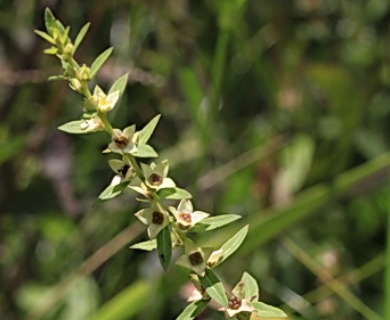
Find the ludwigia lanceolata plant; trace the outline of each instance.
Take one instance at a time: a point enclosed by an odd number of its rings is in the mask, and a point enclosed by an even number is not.
[[[193,235],[210,231],[235,221],[241,217],[233,214],[212,216],[208,213],[194,209],[190,193],[184,189],[177,187],[175,182],[169,177],[169,164],[167,160],[149,162],[145,160],[158,157],[157,153],[148,142],[160,118],[157,114],[147,125],[139,131],[133,123],[122,129],[114,127],[106,115],[112,110],[123,93],[127,83],[127,75],[122,76],[114,82],[108,92],[104,92],[98,85],[91,89],[91,81],[112,53],[112,47],[106,50],[98,56],[91,65],[81,64],[75,60],[74,55],[88,30],[89,24],[82,27],[74,41],[69,37],[70,27],[64,27],[62,23],[56,19],[50,10],[46,8],[45,13],[46,32],[36,30],[36,33],[52,45],[45,53],[57,57],[61,63],[64,72],[49,79],[67,80],[71,89],[82,96],[82,113],[81,118],[64,124],[58,129],[71,134],[88,134],[101,131],[108,134],[107,148],[103,151],[113,156],[108,162],[115,175],[111,183],[99,196],[99,200],[109,200],[121,194],[128,187],[138,194],[137,200],[148,205],[134,214],[147,228],[147,233],[150,240],[132,245],[133,249],[149,250],[156,249],[162,266],[165,271],[170,265],[173,249],[182,251],[175,263],[190,270],[190,277],[196,288],[190,303],[176,319],[193,319],[205,309],[212,299],[220,306],[220,310],[230,319],[254,319],[287,317],[283,311],[259,301],[259,290],[255,279],[245,272],[237,285],[228,293],[214,270],[239,248],[247,233],[248,226],[244,227],[231,237],[219,248],[196,245]],[[168,206],[168,202],[177,201],[177,206]]]

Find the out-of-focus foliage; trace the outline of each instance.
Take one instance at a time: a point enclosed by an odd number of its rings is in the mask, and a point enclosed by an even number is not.
[[[97,77],[105,92],[121,74],[129,72],[129,82],[119,107],[112,112],[112,121],[122,128],[132,121],[141,127],[160,112],[163,116],[152,139],[161,156],[170,159],[172,176],[193,194],[196,207],[207,212],[240,214],[244,223],[260,221],[255,227],[256,233],[249,231],[248,250],[239,251],[216,271],[232,286],[246,269],[260,282],[260,301],[280,306],[291,315],[308,319],[359,319],[382,314],[385,304],[383,300],[383,278],[386,214],[389,192],[388,188],[390,127],[390,3],[381,0],[209,1],[182,0],[162,1],[59,1],[0,1],[0,277],[0,318],[14,320],[36,316],[43,319],[174,319],[184,307],[188,289],[182,269],[173,265],[164,276],[155,255],[128,249],[129,245],[146,237],[142,227],[136,223],[132,214],[140,209],[131,192],[102,204],[95,201],[113,176],[102,152],[107,143],[103,135],[73,137],[57,131],[56,126],[78,117],[82,101],[61,82],[46,82],[47,76],[58,73],[57,61],[43,55],[44,44],[32,31],[43,27],[43,7],[48,6],[66,24],[72,26],[72,35],[88,21],[92,24],[76,58],[91,63],[98,53],[110,46],[115,48],[113,55]],[[261,231],[261,224],[279,215],[284,227]],[[227,229],[213,238],[216,243],[233,235],[235,230]],[[348,294],[344,295],[327,282],[336,277]],[[199,319],[218,319],[218,313],[208,308]]]

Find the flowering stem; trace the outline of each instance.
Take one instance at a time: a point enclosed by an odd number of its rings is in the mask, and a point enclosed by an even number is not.
[[[113,133],[113,129],[109,121],[104,113],[98,111],[98,113],[97,113],[100,119],[104,125],[105,130],[111,137]]]

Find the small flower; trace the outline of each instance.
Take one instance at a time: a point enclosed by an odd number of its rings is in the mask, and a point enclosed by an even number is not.
[[[177,208],[171,207],[169,208],[173,215],[175,216],[178,227],[183,230],[188,230],[194,226],[198,222],[208,217],[210,214],[200,211],[193,211],[193,207],[191,201],[188,199],[184,199],[180,201],[180,202]]]
[[[80,125],[80,127],[81,129],[86,131],[87,132],[93,132],[100,131],[104,129],[104,125],[98,116],[93,116],[92,118],[84,120]]]
[[[111,185],[117,185],[123,181],[130,181],[135,175],[135,173],[128,160],[124,157],[123,160],[115,159],[110,159],[108,162],[110,167],[116,174],[111,183]]]
[[[94,90],[93,96],[89,99],[94,103],[96,109],[102,113],[106,113],[112,110],[114,107],[119,98],[120,93],[119,90],[116,91],[112,93],[107,96],[102,89],[98,86],[96,86]],[[88,70],[84,69],[83,75],[88,76]]]
[[[118,129],[113,129],[112,140],[108,147],[104,152],[113,152],[121,154],[129,154],[133,153],[137,150],[136,146],[134,142],[135,138],[135,125],[126,128],[122,131]]]
[[[227,309],[222,307],[221,311],[223,311],[227,314],[229,318],[231,318],[235,317],[238,313],[245,312],[251,313],[251,312],[255,310],[255,309],[250,301],[245,298],[245,288],[244,284],[241,280],[235,287],[233,290],[228,302],[229,307]]]
[[[151,208],[143,209],[137,212],[135,215],[142,223],[148,225],[147,232],[150,239],[154,239],[163,228],[167,226],[169,222],[169,218],[167,213],[159,208],[153,203]]]
[[[176,186],[173,180],[167,177],[169,169],[169,165],[167,160],[165,160],[160,163],[156,165],[155,163],[151,163],[150,166],[142,163],[141,164],[142,169],[144,174],[145,180],[146,185],[151,188],[157,190],[164,188],[173,188]]]
[[[179,257],[176,263],[179,265],[192,270],[201,276],[204,276],[207,265],[207,261],[210,256],[212,252],[211,248],[204,248],[196,246],[191,240],[187,238],[185,242],[185,253]]]

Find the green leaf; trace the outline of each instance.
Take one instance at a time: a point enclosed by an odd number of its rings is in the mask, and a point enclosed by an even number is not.
[[[88,22],[82,27],[77,36],[75,40],[73,52],[74,53],[77,49],[84,38],[86,34],[87,33],[90,26],[90,23]]]
[[[141,144],[146,144],[153,133],[158,122],[161,116],[162,115],[156,115],[140,132],[139,130],[138,142],[141,146]]]
[[[210,300],[197,300],[188,305],[176,319],[177,320],[190,320],[194,319],[203,312],[202,311],[206,308],[209,303]]]
[[[151,158],[158,157],[158,155],[154,149],[149,145],[145,145],[138,145],[137,147],[137,151],[131,154],[133,155],[133,156],[141,158]]]
[[[184,189],[179,188],[175,187],[176,188],[165,188],[161,189],[157,192],[160,197],[162,198],[174,200],[188,199],[192,198],[192,196],[189,192]]]
[[[196,232],[201,232],[213,230],[224,226],[228,224],[241,218],[243,218],[239,215],[233,214],[224,214],[226,215],[222,215],[210,217],[202,220],[197,223],[191,230],[191,231]]]
[[[156,239],[157,239],[157,249],[160,262],[164,270],[167,271],[168,268],[171,260],[172,252],[172,246],[170,230],[169,225],[168,225],[159,232]]]
[[[115,197],[121,194],[124,189],[129,185],[130,181],[124,181],[116,185],[110,185],[99,195],[98,199],[102,201],[106,201]]]
[[[222,245],[220,249],[222,249],[222,256],[219,262],[218,261],[218,265],[222,263],[224,261],[238,249],[244,240],[248,232],[249,225],[247,225],[241,229],[232,237]]]
[[[81,124],[85,121],[81,120],[77,120],[75,121],[71,121],[62,125],[58,127],[59,130],[72,134],[87,134],[91,132],[81,129]]]
[[[52,44],[55,44],[55,42],[52,37],[48,34],[39,30],[34,30],[35,33],[42,38]]]
[[[153,240],[150,240],[138,243],[131,246],[130,247],[131,249],[135,249],[147,251],[152,251],[157,248],[157,244],[156,239],[151,239]]]
[[[245,272],[244,272],[240,282],[244,283],[245,291],[245,299],[246,299],[252,302],[257,301],[259,298],[259,288],[256,279],[253,278],[249,273]]]
[[[228,302],[223,285],[215,273],[210,269],[206,268],[204,277],[200,277],[200,281],[202,285],[205,289],[209,296],[222,306],[226,308],[228,307]]]
[[[120,95],[121,97],[127,85],[128,79],[128,74],[126,73],[114,82],[110,89],[108,94],[110,94],[116,91],[120,91]]]
[[[111,54],[113,50],[112,46],[111,48],[106,49],[105,51],[98,56],[92,64],[91,67],[91,78],[93,78],[100,69],[102,66],[104,64]]]
[[[63,75],[53,75],[49,77],[48,80],[50,81],[63,80],[67,80],[67,77]]]
[[[266,304],[262,302],[253,302],[254,307],[257,311],[257,316],[261,318],[286,318],[287,314],[279,308]]]
[[[48,31],[49,35],[52,35],[53,30],[57,28],[56,20],[53,14],[49,8],[47,8],[45,9],[44,18],[46,29]]]

